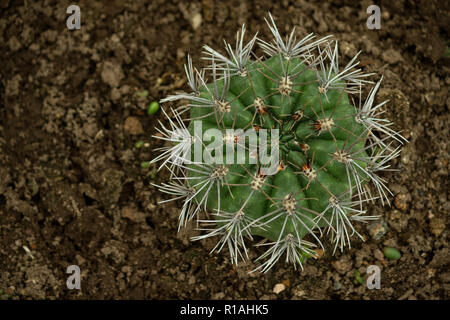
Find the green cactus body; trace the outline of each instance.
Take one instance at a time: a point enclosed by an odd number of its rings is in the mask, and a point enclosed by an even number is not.
[[[196,216],[201,230],[210,231],[192,240],[216,236],[220,239],[215,249],[228,248],[233,262],[248,257],[245,238],[263,237],[271,247],[256,260],[267,259],[257,270],[267,271],[285,254],[288,261],[301,266],[304,259],[316,255],[315,250],[323,229],[330,233],[335,250],[350,244],[350,236],[355,234],[364,239],[353,226],[353,222],[365,222],[377,218],[364,215],[363,203],[375,199],[366,184],[373,182],[384,205],[390,191],[377,173],[388,167],[387,162],[399,154],[399,147],[394,149],[388,139],[403,143],[404,138],[389,127],[391,123],[379,117],[381,104],[373,106],[374,98],[380,82],[372,89],[363,105],[355,106],[350,102],[349,94],[360,94],[362,85],[370,83],[356,66],[356,55],[341,72],[337,62],[337,44],[326,38],[307,44],[312,38],[311,34],[296,44],[292,34],[284,43],[271,16],[269,26],[275,38],[271,44],[260,40],[260,46],[269,57],[250,59],[256,35],[247,45],[243,45],[244,26],[238,36],[237,47],[234,51],[228,46],[229,59],[206,46],[207,59],[211,61],[212,81],[208,83],[204,79],[205,72],[193,68],[189,56],[186,72],[192,93],[182,93],[160,100],[164,102],[184,99],[189,101],[170,116],[163,110],[170,123],[169,129],[162,124],[159,138],[173,142],[172,146],[159,148],[162,153],[151,162],[164,160],[160,168],[166,166],[171,170],[171,182],[156,186],[162,191],[185,200],[180,215],[180,228]],[[269,151],[277,149],[280,153],[276,171],[269,174],[262,173],[264,166],[256,155],[251,153],[251,145],[260,147],[265,141]],[[260,135],[253,141],[244,134],[249,128],[259,133],[268,132],[267,136]],[[232,163],[228,159],[230,148],[235,151],[239,145],[250,151],[244,154],[232,153]],[[198,149],[216,162],[196,159]],[[189,126],[179,115],[189,110]],[[203,209],[210,213],[207,219],[198,218]],[[221,141],[210,132],[220,133]],[[201,131],[197,132],[197,124],[201,122]]]
[[[219,128],[225,136],[226,129],[246,129],[256,124],[262,124],[261,128],[281,130],[280,158],[285,167],[275,175],[265,177],[265,186],[253,193],[245,207],[244,214],[255,220],[272,211],[279,201],[291,194],[295,196],[297,207],[309,209],[301,213],[309,217],[297,222],[295,228],[291,220],[283,229],[284,216],[271,221],[268,228],[252,228],[252,234],[274,241],[290,233],[294,235],[296,227],[301,237],[308,233],[307,228],[314,229],[313,219],[317,217],[312,212],[322,213],[328,205],[331,196],[344,193],[350,188],[345,166],[333,157],[333,153],[339,151],[345,143],[351,145],[358,139],[350,151],[366,155],[364,149],[365,140],[359,137],[364,131],[364,127],[355,121],[356,108],[349,103],[348,96],[343,90],[329,90],[326,95],[319,93],[319,84],[313,71],[309,70],[299,59],[288,60],[275,56],[261,62],[249,62],[246,76],[237,75],[231,76],[229,88],[225,97],[231,108],[228,112],[214,111],[214,107],[192,107],[190,113],[191,119],[202,119],[204,131],[211,128]],[[246,172],[257,174],[257,165],[246,164],[244,169],[239,165],[230,165],[227,177],[228,184],[220,186],[220,197],[216,189],[209,190],[207,208],[213,211],[218,209],[228,212],[237,212],[253,190],[250,185],[253,177]],[[278,76],[284,74],[283,69],[290,75],[290,70],[305,71],[292,83],[292,92],[288,95],[282,95],[278,90],[279,82],[272,79],[274,71]],[[257,98],[262,99],[265,105],[280,108],[266,108],[262,114],[256,110],[254,105]],[[328,129],[321,132],[317,128],[318,121],[330,119],[334,124]],[[212,84],[208,90],[202,89],[200,97],[211,100]],[[305,171],[308,167],[318,174],[315,179],[309,180]],[[215,83],[219,92],[223,89],[224,81],[220,80]],[[330,211],[320,225],[326,227],[325,221],[330,219]],[[199,202],[205,196],[203,191],[196,196]],[[200,179],[192,179],[191,186],[199,183]],[[193,125],[189,127],[193,135]],[[220,209],[217,205],[220,198]],[[285,64],[282,69],[281,60]],[[195,177],[195,172],[190,173]]]

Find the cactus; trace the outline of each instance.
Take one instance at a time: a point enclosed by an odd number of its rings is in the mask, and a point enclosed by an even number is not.
[[[361,96],[362,86],[374,83],[358,67],[358,53],[343,69],[338,66],[338,42],[329,37],[316,40],[312,33],[297,42],[294,31],[284,41],[269,13],[268,26],[274,38],[270,43],[262,40],[255,35],[248,43],[244,43],[245,26],[237,33],[236,46],[225,43],[226,56],[205,45],[204,54],[209,66],[201,70],[195,69],[189,56],[185,70],[191,93],[180,92],[162,99],[161,103],[183,100],[187,103],[169,112],[163,111],[169,122],[169,128],[160,122],[159,134],[153,136],[166,142],[152,162],[161,162],[159,169],[166,167],[170,172],[170,182],[156,185],[161,191],[176,197],[161,202],[183,199],[183,203],[179,219],[179,229],[193,219],[204,233],[192,240],[214,237],[219,240],[212,251],[228,249],[232,264],[248,258],[248,241],[256,236],[263,239],[258,245],[268,249],[256,260],[261,262],[253,271],[265,272],[272,268],[281,257],[295,266],[303,267],[304,260],[318,257],[318,249],[324,249],[320,239],[326,234],[333,245],[333,253],[351,245],[350,237],[355,235],[364,240],[363,236],[354,228],[354,222],[367,222],[378,217],[366,215],[364,203],[380,198],[383,205],[388,204],[391,193],[384,178],[380,177],[380,172],[389,168],[389,161],[399,155],[401,144],[407,140],[391,128],[392,123],[381,117],[383,103],[374,105],[375,97],[381,82],[376,83],[365,100]],[[260,153],[262,146],[278,152],[278,160],[269,173]],[[248,151],[243,157],[232,153],[233,162],[225,161],[225,153],[235,150],[239,146]],[[209,161],[192,159],[196,146]],[[251,129],[258,133],[257,140],[247,139],[244,131]],[[259,57],[253,50],[257,43],[265,55]],[[208,134],[211,130],[223,138],[208,139]],[[263,137],[261,128],[271,133]],[[211,82],[206,81],[206,74],[210,74]],[[355,106],[352,97],[360,100]],[[202,125],[198,132],[195,123]]]

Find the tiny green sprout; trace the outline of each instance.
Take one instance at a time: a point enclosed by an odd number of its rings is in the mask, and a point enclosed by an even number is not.
[[[149,92],[146,90],[141,90],[143,91],[139,91],[135,94],[140,98],[146,98],[148,96]]]
[[[147,109],[147,113],[148,115],[152,115],[156,113],[159,109],[160,107],[158,102],[156,101],[154,101],[150,103]]]
[[[397,260],[401,257],[401,253],[395,248],[390,247],[386,247],[384,250],[384,256],[389,259],[392,260]]]
[[[147,169],[152,168],[146,173],[150,178],[151,179],[155,179],[158,171],[155,165],[155,164],[150,161],[142,161],[140,165],[142,169]]]
[[[145,169],[149,168],[151,164],[150,161],[143,161],[142,163],[141,161],[141,165],[140,163],[141,168]]]
[[[140,140],[135,143],[135,148],[138,149],[142,148],[144,145],[145,144],[144,141]]]
[[[363,284],[363,278],[362,278],[359,270],[357,268],[354,273],[354,283],[357,284]]]
[[[148,175],[150,178],[150,179],[154,180],[156,177],[158,171],[154,163],[153,162],[151,170],[149,170]]]

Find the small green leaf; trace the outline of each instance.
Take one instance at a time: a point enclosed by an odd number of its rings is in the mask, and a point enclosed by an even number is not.
[[[143,161],[145,162],[141,162],[140,167],[145,169],[150,167],[150,162],[148,161]]]
[[[141,98],[146,98],[148,96],[149,92],[147,90],[144,90],[137,92],[136,95]]]
[[[354,273],[354,283],[357,284],[363,284],[364,281],[362,277],[361,276],[360,272],[357,268]]]
[[[387,258],[392,260],[396,260],[400,258],[401,256],[401,255],[400,251],[394,248],[390,247],[386,247],[384,250],[384,256]]]
[[[145,143],[143,142],[145,141],[140,140],[135,143],[135,148],[139,149],[143,147]]]
[[[160,107],[158,102],[154,101],[150,103],[147,109],[147,113],[148,115],[152,115],[156,113],[159,109]]]

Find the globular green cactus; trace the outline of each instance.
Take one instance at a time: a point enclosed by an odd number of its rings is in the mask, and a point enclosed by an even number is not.
[[[161,124],[160,134],[153,136],[170,143],[158,149],[163,152],[152,161],[162,161],[160,168],[167,167],[170,171],[170,181],[157,186],[162,191],[175,196],[172,200],[183,199],[179,227],[196,217],[198,228],[207,232],[192,240],[214,237],[220,239],[213,251],[228,247],[233,264],[248,257],[247,241],[257,235],[264,240],[258,245],[269,247],[257,260],[265,261],[254,270],[268,271],[284,254],[287,261],[302,267],[305,259],[317,256],[317,247],[323,248],[320,238],[324,234],[329,234],[335,250],[350,246],[350,236],[356,235],[363,239],[353,226],[354,221],[366,222],[377,217],[365,215],[364,203],[379,197],[384,205],[390,193],[385,180],[379,176],[380,171],[389,168],[388,162],[399,154],[401,148],[392,146],[406,141],[401,135],[390,128],[392,123],[380,117],[384,103],[374,105],[374,99],[381,81],[376,84],[364,102],[361,96],[361,87],[372,82],[358,68],[357,54],[343,69],[339,68],[337,42],[328,37],[314,41],[312,33],[297,42],[293,32],[283,41],[271,15],[268,24],[274,38],[270,43],[254,37],[244,45],[244,25],[237,35],[236,47],[226,44],[227,57],[205,45],[205,58],[211,65],[200,71],[194,68],[189,57],[185,70],[192,93],[178,93],[161,100],[161,102],[185,100],[185,104],[168,114],[163,110],[169,121],[169,128]],[[260,57],[252,50],[257,42],[265,55]],[[372,182],[378,194],[373,197],[368,182]],[[357,106],[352,104],[351,95],[360,100]],[[211,75],[211,83],[205,79],[207,72]],[[200,212],[206,212],[206,218],[199,218]],[[182,115],[189,113],[189,117],[183,120]],[[234,152],[240,148],[247,153]]]

